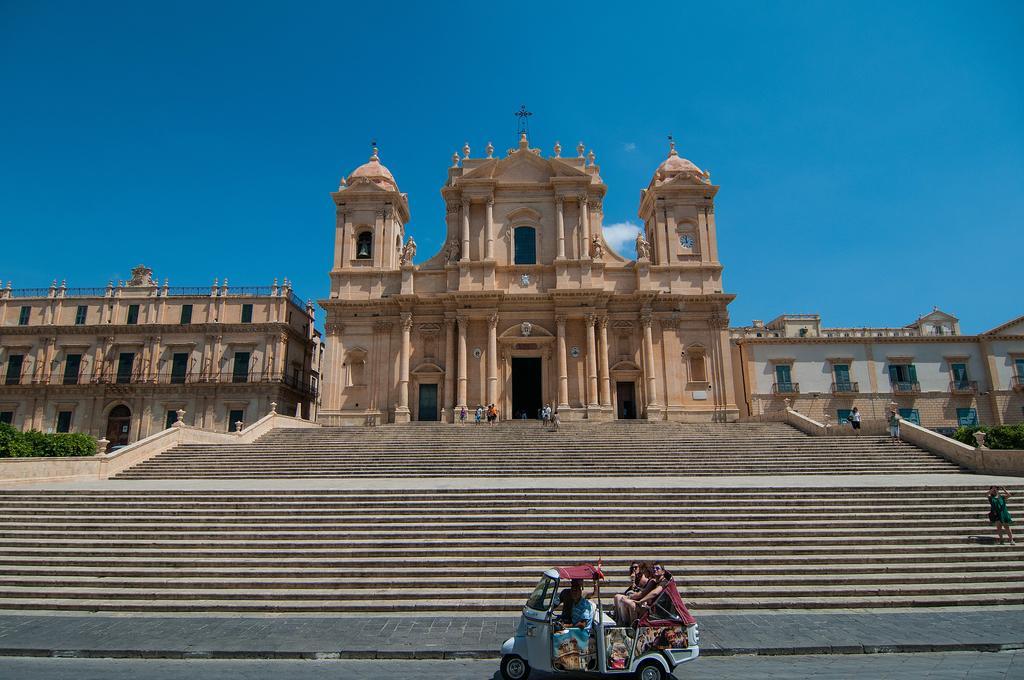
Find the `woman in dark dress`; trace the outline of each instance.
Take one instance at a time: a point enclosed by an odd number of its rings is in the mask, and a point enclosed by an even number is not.
[[[1015,544],[1011,525],[1013,521],[1006,504],[1006,499],[1010,498],[1011,494],[1003,487],[992,486],[988,493],[988,500],[990,505],[989,520],[996,526],[999,543],[1003,544],[1003,531],[1005,527],[1009,541],[1011,545]]]

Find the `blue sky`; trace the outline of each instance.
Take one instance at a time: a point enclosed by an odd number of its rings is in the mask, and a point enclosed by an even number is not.
[[[368,156],[372,138],[410,200],[420,262],[441,246],[444,212],[439,193],[452,152],[468,141],[478,156],[490,139],[500,151],[514,145],[515,111],[524,102],[531,110],[531,143],[548,153],[556,139],[569,149],[581,140],[595,152],[608,188],[605,224],[636,222],[639,192],[667,151],[666,134],[676,136],[681,154],[711,171],[716,184],[719,243],[734,324],[787,312],[818,312],[831,325],[904,324],[937,305],[960,317],[964,332],[983,331],[1023,312],[1024,236],[1024,3],[873,2],[605,3],[98,3],[4,2],[0,11],[0,278],[19,287],[45,286],[55,277],[75,286],[103,285],[143,261],[174,285],[207,285],[215,276],[249,286],[288,276],[305,298],[325,296],[332,249],[333,207],[327,192]]]

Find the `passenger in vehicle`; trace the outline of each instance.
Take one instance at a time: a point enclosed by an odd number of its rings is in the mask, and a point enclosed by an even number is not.
[[[616,621],[621,625],[632,625],[640,615],[642,611],[652,606],[655,601],[664,589],[665,585],[672,579],[672,575],[664,569],[660,563],[654,563],[645,570],[649,580],[635,596],[617,595],[615,599],[615,607]]]
[[[649,579],[646,573],[646,563],[634,562],[630,565],[629,572],[629,584],[622,594],[628,597],[632,597],[640,593]]]

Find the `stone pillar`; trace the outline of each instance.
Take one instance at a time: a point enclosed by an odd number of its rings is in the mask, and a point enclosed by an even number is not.
[[[487,199],[486,206],[486,231],[485,254],[485,260],[494,260],[493,244],[494,240],[493,223],[493,211],[494,199],[492,197]]]
[[[412,317],[411,313],[406,312],[401,314],[401,322],[402,332],[400,361],[399,392],[399,402],[395,412],[395,423],[409,422],[410,418],[409,401],[409,361],[410,363]]]
[[[564,200],[561,196],[556,199],[556,226],[557,248],[557,259],[565,259],[564,218]]]
[[[566,319],[565,314],[556,316],[557,336],[557,353],[558,375],[558,408],[568,408],[568,383],[565,329]]]
[[[468,369],[467,342],[468,318],[461,315],[458,319],[458,391],[456,408],[466,407],[467,397],[468,378],[467,373]]]
[[[595,335],[595,327],[596,317],[592,314],[586,314],[585,318],[587,345],[587,369],[588,383],[587,406],[597,406],[598,397],[597,392],[598,387],[597,366],[597,357]]]
[[[499,317],[497,313],[491,315],[488,321],[487,391],[487,401],[497,405],[498,401],[497,390],[498,379],[497,372],[497,336],[496,331]]]
[[[462,245],[461,248],[461,261],[469,261],[470,225],[469,217],[470,209],[470,203],[469,199],[463,199],[462,204],[462,213],[461,236]]]
[[[611,407],[609,364],[608,343],[607,331],[608,317],[599,317],[598,321],[599,329],[599,349],[598,354],[601,385],[600,388],[600,405],[606,407]]]
[[[641,315],[641,323],[643,327],[643,346],[645,369],[647,384],[647,406],[660,406],[658,399],[655,372],[655,362],[654,358],[652,326],[653,318],[650,311],[644,311]]]
[[[590,259],[590,245],[591,241],[590,230],[588,200],[585,195],[580,197],[579,206],[581,218],[582,232],[582,238],[581,249],[579,255],[580,259]]]
[[[454,375],[455,371],[455,349],[454,330],[455,318],[445,318],[445,360],[444,405],[447,409],[448,413],[453,414],[453,419],[458,419],[455,415]]]

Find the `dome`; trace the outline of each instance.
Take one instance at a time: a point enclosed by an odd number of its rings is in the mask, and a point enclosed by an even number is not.
[[[707,175],[697,166],[691,161],[680,156],[675,149],[675,143],[671,141],[670,151],[669,156],[658,166],[653,179],[653,183],[660,183],[681,174],[688,176],[694,180],[703,183],[707,182]]]
[[[380,162],[377,148],[375,147],[372,154],[367,163],[364,164],[355,169],[348,177],[347,183],[351,185],[353,180],[362,179],[369,181],[385,189],[397,191],[397,184],[391,172]]]

